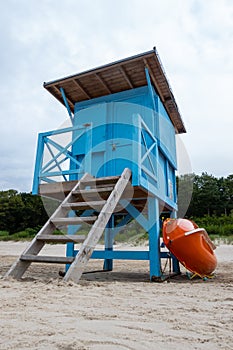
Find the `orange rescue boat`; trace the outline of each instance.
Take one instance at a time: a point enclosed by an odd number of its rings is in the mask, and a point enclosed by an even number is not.
[[[188,270],[202,278],[206,277],[210,277],[211,273],[215,270],[217,265],[217,261],[216,257],[214,253],[215,246],[210,239],[205,229],[203,228],[199,228],[198,225],[191,221],[186,219],[166,219],[163,224],[163,239],[166,246],[169,250],[179,261]]]

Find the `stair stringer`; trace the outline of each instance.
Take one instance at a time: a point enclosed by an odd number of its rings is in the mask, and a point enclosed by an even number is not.
[[[91,228],[75,259],[68,270],[64,278],[65,282],[71,280],[77,283],[80,279],[96,245],[101,237],[104,231],[109,220],[121,198],[124,191],[131,178],[131,172],[129,168],[125,168],[119,179],[116,184],[112,192],[108,198],[99,215],[97,219]]]
[[[82,187],[82,181],[93,179],[92,175],[85,173],[81,179],[77,182],[72,190],[51,216],[45,224],[33,239],[29,245],[16,261],[11,267],[5,275],[4,278],[11,277],[16,279],[20,279],[26,271],[31,264],[31,261],[22,261],[20,258],[25,255],[38,255],[39,253],[46,243],[44,241],[36,239],[40,236],[50,234],[57,228],[52,222],[53,219],[60,217],[63,212],[62,206],[69,203],[72,196],[72,192]]]

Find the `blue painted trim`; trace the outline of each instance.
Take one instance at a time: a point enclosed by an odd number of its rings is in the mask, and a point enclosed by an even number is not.
[[[159,211],[159,202],[157,198],[155,197],[148,197],[148,220],[150,224],[149,235],[149,246],[150,268],[150,278],[152,281],[154,277],[160,277],[161,275],[160,249],[160,232]]]
[[[91,256],[91,259],[107,259],[126,260],[149,260],[150,258],[150,252],[148,251],[134,251],[106,250],[94,250]],[[170,257],[170,254],[165,252],[161,252],[160,255],[161,258],[166,258]],[[78,253],[78,250],[74,250],[75,255],[79,254]]]
[[[56,160],[58,159],[54,159],[55,164],[50,167],[47,169],[46,168],[46,172],[49,172],[53,169],[57,167],[58,167],[60,172],[64,171],[62,169],[61,167],[60,169],[60,165],[68,159],[69,159],[67,156],[66,157],[62,159],[59,161]],[[48,146],[48,143],[45,145]],[[55,158],[55,155],[54,156]]]
[[[174,201],[175,202],[177,203],[177,197],[176,182],[176,175],[174,171],[173,174],[173,187]]]
[[[85,133],[87,142],[86,141],[85,154],[85,172],[89,172],[87,173],[91,174],[92,168],[92,122],[89,127],[87,129]],[[74,140],[73,144],[75,142]]]
[[[171,210],[174,210],[172,209],[177,210],[178,208],[177,203],[176,203],[172,200],[170,198],[166,197],[164,201],[165,201],[166,205],[166,206],[170,207]]]
[[[74,255],[74,247],[76,245],[72,242],[70,242],[66,244],[66,256],[69,257],[73,257]],[[81,227],[81,225],[79,225],[79,229],[77,229],[77,226],[69,225],[68,224],[67,233],[69,235],[74,235]],[[75,216],[75,212],[71,210],[68,214],[69,217],[73,217]],[[70,266],[70,264],[66,264],[65,269],[66,273],[67,272]]]
[[[74,118],[73,118],[71,110],[66,97],[64,89],[61,87],[60,89],[64,103],[68,112],[70,119],[73,125]]]
[[[139,114],[134,114],[132,119],[133,123],[133,136],[132,134],[133,142],[133,152],[132,157],[133,155],[132,164],[132,185],[134,186],[138,186],[140,183],[140,170],[138,164],[139,166],[139,157],[141,152],[140,137],[141,137],[139,129]]]
[[[140,131],[139,129],[140,137],[140,144],[144,144],[145,149],[145,153],[142,155],[141,149],[140,151],[139,164],[139,168],[149,175],[152,179],[153,180],[157,182],[158,172],[157,166],[156,162],[158,161],[157,140],[142,118],[139,115],[139,125]],[[148,134],[153,142],[153,144],[148,148],[147,143],[143,130],[145,130]],[[152,172],[143,165],[143,162],[147,159],[148,159],[150,164],[153,171],[154,172]],[[151,152],[153,156],[155,163],[155,169],[152,161],[150,157]],[[152,150],[154,150],[155,154],[152,153]]]
[[[47,177],[59,176],[68,175],[79,174],[80,172],[80,170],[78,169],[74,169],[72,170],[68,170],[53,172],[47,172],[41,173],[40,178],[41,179]]]
[[[170,192],[169,194],[170,189],[169,191],[169,185],[168,181],[169,177],[169,165],[168,160],[169,159],[165,158],[165,175],[164,173],[166,188],[166,195],[169,199]]]
[[[155,186],[148,182],[145,178],[141,177],[141,181],[140,185],[146,189],[151,193],[153,193],[156,197],[167,205],[172,209],[178,210],[177,209],[177,204],[169,198],[166,196],[162,196],[161,194]]]
[[[159,150],[170,163],[175,170],[177,170],[177,164],[175,159],[174,161],[174,159],[170,154],[170,153],[165,145],[159,140],[158,141],[158,146]]]
[[[34,174],[32,192],[32,194],[37,195],[38,193],[40,179],[39,178],[40,170],[42,166],[43,160],[44,145],[44,141],[43,139],[44,137],[42,133],[41,132],[38,136],[37,151],[36,156],[36,160]]]
[[[78,174],[81,174],[83,168],[82,164],[78,161],[68,149],[68,148],[74,144],[79,137],[86,134],[86,155],[85,164],[87,171],[91,173],[91,166],[92,158],[91,160],[92,138],[92,124],[86,125],[80,125],[47,132],[39,134],[38,139],[37,151],[35,167],[33,183],[33,194],[38,194],[38,190],[41,179],[46,182],[56,182],[47,177],[59,176],[63,176],[64,180],[67,181],[66,175],[75,175],[76,180]],[[53,140],[49,138],[51,136],[71,132],[73,133],[76,129],[77,130],[81,131],[65,147],[62,146]],[[47,163],[43,165],[43,160],[45,144],[51,156],[51,158]],[[70,170],[61,170],[63,169],[59,166],[68,159],[70,159]],[[51,145],[56,148],[59,152],[55,155],[50,146]],[[55,168],[58,168],[59,171],[50,171]],[[76,165],[75,169],[71,167],[71,164]],[[59,160],[58,159],[61,155],[63,158]]]
[[[61,173],[62,171],[62,169],[60,165],[61,163],[67,160],[67,157],[66,157],[62,160],[58,162],[56,158],[55,160],[55,155],[52,150],[48,142],[46,142],[46,146],[50,153],[50,154],[54,159],[55,163],[54,167],[57,167]],[[65,175],[64,174],[62,175],[64,180],[67,181],[67,179]]]
[[[87,126],[81,125],[77,125],[75,126],[69,127],[56,130],[51,130],[46,132],[40,133],[44,136],[47,137],[56,135],[64,133],[71,132],[78,130],[86,130],[87,128]]]
[[[74,141],[69,142],[67,146],[66,144],[66,147],[63,147],[58,144],[54,141],[50,139],[46,138],[45,141],[49,143],[59,150],[59,151],[54,158],[49,161],[45,164],[41,170],[41,172],[45,171],[46,167],[47,169],[50,164],[51,164],[58,158],[63,154],[69,158],[71,158],[78,166],[82,165],[72,156],[72,154],[68,149],[73,143],[74,142],[78,139],[80,135],[78,135],[74,140]]]
[[[114,215],[111,215],[111,216],[107,225],[105,229],[105,235],[104,233],[105,243],[105,251],[112,251],[113,249],[113,238],[114,220]],[[109,271],[113,269],[113,259],[105,259],[103,267],[104,270],[108,270]]]
[[[92,258],[97,259],[101,259],[105,258],[106,259],[133,260],[147,260],[149,259],[149,255],[148,251],[113,251],[108,250],[104,251],[94,251],[92,255]]]

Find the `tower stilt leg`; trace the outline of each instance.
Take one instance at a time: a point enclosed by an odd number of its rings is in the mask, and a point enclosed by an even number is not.
[[[149,262],[150,266],[150,277],[151,281],[155,281],[161,278],[161,274],[160,251],[160,236],[159,213],[159,203],[157,198],[155,197],[149,197],[148,200],[148,212],[149,232],[148,230],[149,238],[149,253],[150,258]]]
[[[112,251],[113,249],[113,236],[112,232],[114,227],[114,215],[112,215],[109,221],[105,230],[105,250]],[[105,259],[103,269],[108,271],[112,271],[113,267],[113,259]]]

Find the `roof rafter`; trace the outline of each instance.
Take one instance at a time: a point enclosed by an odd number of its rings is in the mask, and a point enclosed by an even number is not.
[[[89,100],[90,99],[92,98],[89,93],[85,90],[83,86],[80,82],[80,81],[77,80],[79,79],[73,79],[73,81],[80,89],[86,96]]]
[[[128,84],[130,87],[131,88],[132,88],[133,90],[134,86],[132,82],[126,72],[123,66],[121,65],[119,68],[119,69],[126,80]]]
[[[112,91],[111,90],[103,79],[104,78],[100,77],[99,73],[95,73],[95,76],[99,81],[105,88],[108,92],[110,94],[112,94]]]
[[[160,98],[171,120],[176,127],[179,133],[186,132],[179,110],[158,54],[154,47],[153,50],[146,52],[114,62],[110,63],[106,65],[68,76],[57,80],[44,83],[44,87],[62,103],[63,103],[60,91],[58,92],[56,87],[60,88],[61,87],[65,90],[69,98],[68,102],[73,111],[73,106],[76,102],[80,102],[107,95],[141,87],[146,86],[147,82],[145,71],[146,66],[151,79],[151,82]]]

